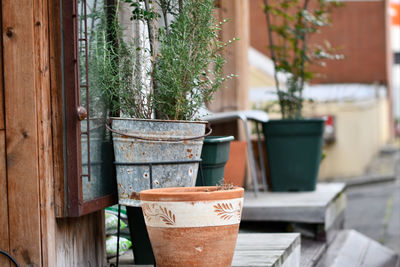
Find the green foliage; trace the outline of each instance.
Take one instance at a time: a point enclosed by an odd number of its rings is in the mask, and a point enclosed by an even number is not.
[[[160,34],[160,40],[161,46],[154,70],[154,79],[156,86],[156,90],[154,96],[154,105],[160,117],[164,119],[185,120],[191,119],[203,104],[211,99],[214,92],[218,90],[225,79],[222,74],[223,68],[225,61],[220,52],[225,45],[218,38],[218,31],[221,29],[216,24],[215,18],[213,18],[214,0],[186,0],[182,8],[168,29],[161,29]]]
[[[143,0],[138,1],[132,0],[124,0],[124,2],[129,3],[132,8],[132,13],[131,20],[141,20],[145,22],[151,20],[155,19],[160,17],[160,14],[152,10],[147,10],[143,8],[142,7]],[[152,4],[152,1],[149,1],[150,4]]]
[[[330,24],[330,20],[329,15],[332,8],[338,6],[338,2],[334,1],[322,0],[311,1],[309,0],[289,0],[275,1],[264,0],[264,11],[267,17],[268,35],[270,42],[269,48],[271,56],[275,69],[275,80],[278,98],[282,116],[283,119],[301,118],[304,99],[303,94],[304,84],[314,77],[314,73],[308,68],[311,64],[323,59],[341,59],[342,55],[332,54],[331,46],[327,42],[323,45],[311,46],[308,44],[310,35],[317,33],[320,28]],[[282,87],[279,82],[277,76],[279,72],[287,74],[286,88]],[[321,66],[325,63],[321,61]]]
[[[132,7],[131,22],[136,23],[140,22],[148,28],[147,42],[150,46],[144,45],[143,37],[130,38],[124,35],[124,30],[118,21],[119,0],[117,0],[117,6],[112,14],[105,12],[106,9],[101,9],[91,35],[93,39],[89,57],[92,83],[91,88],[97,88],[99,95],[108,106],[112,114],[138,118],[145,118],[149,119],[155,116],[159,119],[192,120],[199,108],[212,99],[213,93],[218,90],[225,79],[231,78],[235,75],[224,76],[222,72],[225,61],[221,54],[224,47],[229,44],[220,41],[218,33],[222,23],[217,23],[213,17],[214,0],[161,0],[157,1],[145,0],[120,0]],[[158,29],[154,25],[158,25],[162,22],[164,26]]]
[[[138,51],[134,45],[134,40],[125,41],[123,38],[123,30],[118,21],[118,14],[119,6],[110,8],[103,6],[98,6],[98,9],[92,13],[92,18],[94,22],[90,34],[89,60],[90,82],[90,99],[96,100],[92,107],[99,110],[99,107],[106,107],[111,115],[117,116],[121,113],[126,116],[140,118],[147,118],[151,117],[151,96],[146,93],[139,79],[142,69],[137,68],[136,60]]]

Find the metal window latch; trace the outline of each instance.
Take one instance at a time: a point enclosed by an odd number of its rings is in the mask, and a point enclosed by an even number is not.
[[[87,111],[84,107],[80,106],[77,108],[77,112],[78,120],[81,121],[85,119],[86,119],[87,115]]]

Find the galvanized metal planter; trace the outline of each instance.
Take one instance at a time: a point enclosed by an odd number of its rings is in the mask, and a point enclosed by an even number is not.
[[[94,119],[90,119],[90,141],[89,145],[87,135],[82,135],[81,140],[82,175],[82,197],[83,201],[90,201],[108,194],[113,194],[116,190],[116,184],[115,179],[110,179],[115,176],[113,166],[113,149],[111,139],[107,134],[105,127],[104,128],[105,119],[99,118]],[[81,121],[81,132],[87,132],[87,125],[86,121]]]
[[[206,125],[206,122],[175,121],[112,118],[112,123],[113,139],[119,198],[119,203],[128,206],[140,206],[139,193],[143,190],[153,188],[176,187],[187,187],[195,185]]]

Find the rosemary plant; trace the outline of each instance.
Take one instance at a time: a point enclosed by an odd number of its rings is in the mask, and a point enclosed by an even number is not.
[[[100,6],[96,11],[91,14],[91,17],[95,22],[90,33],[89,65],[91,88],[94,89],[90,92],[100,101],[96,101],[97,105],[101,103],[107,107],[111,115],[118,116],[121,114],[128,117],[143,118],[150,118],[152,113],[151,96],[146,93],[145,87],[141,80],[142,73],[147,71],[141,68],[137,63],[140,51],[135,46],[135,38],[124,38],[123,33],[123,29],[118,19],[118,12],[120,8],[120,1],[117,1],[115,7]]]
[[[225,79],[233,77],[233,75],[223,76],[224,59],[221,53],[226,44],[219,40],[220,24],[213,17],[214,5],[214,0],[161,0],[157,1],[143,0],[118,0],[113,14],[102,14],[100,21],[93,32],[94,44],[91,48],[91,68],[94,72],[96,87],[100,88],[101,95],[107,102],[113,114],[119,113],[124,116],[138,118],[151,118],[179,120],[193,120],[199,108],[212,99],[213,93],[218,90]],[[140,23],[147,28],[146,41],[143,43],[143,36],[128,37],[118,20],[119,6],[121,2],[129,3],[132,11],[131,18],[132,23]]]
[[[213,16],[214,0],[186,0],[169,28],[162,28],[159,36],[161,47],[156,62],[153,75],[155,83],[156,89],[154,96],[154,104],[157,111],[161,118],[178,120],[191,120],[199,108],[206,102],[211,100],[213,93],[219,89],[224,79],[222,73],[223,69],[223,65],[225,61],[220,52],[225,45],[219,41],[217,33],[219,29]]]
[[[333,54],[328,41],[324,45],[310,45],[310,35],[317,33],[320,28],[330,24],[330,13],[333,7],[340,5],[336,1],[322,0],[310,1],[312,0],[264,0],[264,11],[266,15],[269,43],[269,47],[270,55],[275,67],[275,82],[281,114],[283,119],[298,119],[302,118],[302,111],[304,99],[303,95],[303,91],[305,83],[314,77],[314,72],[310,69],[310,65],[322,59],[341,59],[343,55]],[[278,73],[284,73],[288,77],[285,89],[279,82],[278,77]],[[325,62],[320,62],[322,66]]]

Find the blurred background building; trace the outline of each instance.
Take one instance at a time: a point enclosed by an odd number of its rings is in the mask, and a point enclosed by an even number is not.
[[[398,10],[399,3],[390,3],[384,0],[374,1],[343,1],[343,6],[333,10],[332,17],[332,25],[323,28],[321,32],[312,36],[311,44],[321,43],[328,41],[336,51],[344,56],[343,60],[327,61],[325,67],[317,65],[312,66],[318,74],[306,88],[304,94],[314,101],[306,104],[306,115],[313,117],[327,116],[327,141],[324,148],[326,156],[322,163],[320,171],[320,179],[357,176],[362,174],[372,159],[383,145],[390,141],[394,134],[395,118],[400,117],[399,92],[400,77],[398,65],[393,65],[393,58],[399,59],[399,55],[393,57],[393,49],[400,50],[400,38],[398,34],[398,17],[394,16],[390,20],[389,11],[393,14]],[[268,43],[266,19],[262,8],[263,0],[250,0],[250,13],[249,84],[249,100],[253,107],[263,108],[276,99],[273,76],[273,66],[271,61],[268,57]],[[280,115],[272,109],[268,111],[272,117]]]
[[[391,46],[393,54],[392,77],[393,94],[394,114],[395,119],[396,123],[396,135],[400,137],[400,0],[391,0],[389,9],[391,20],[391,24],[390,28],[391,32]]]

